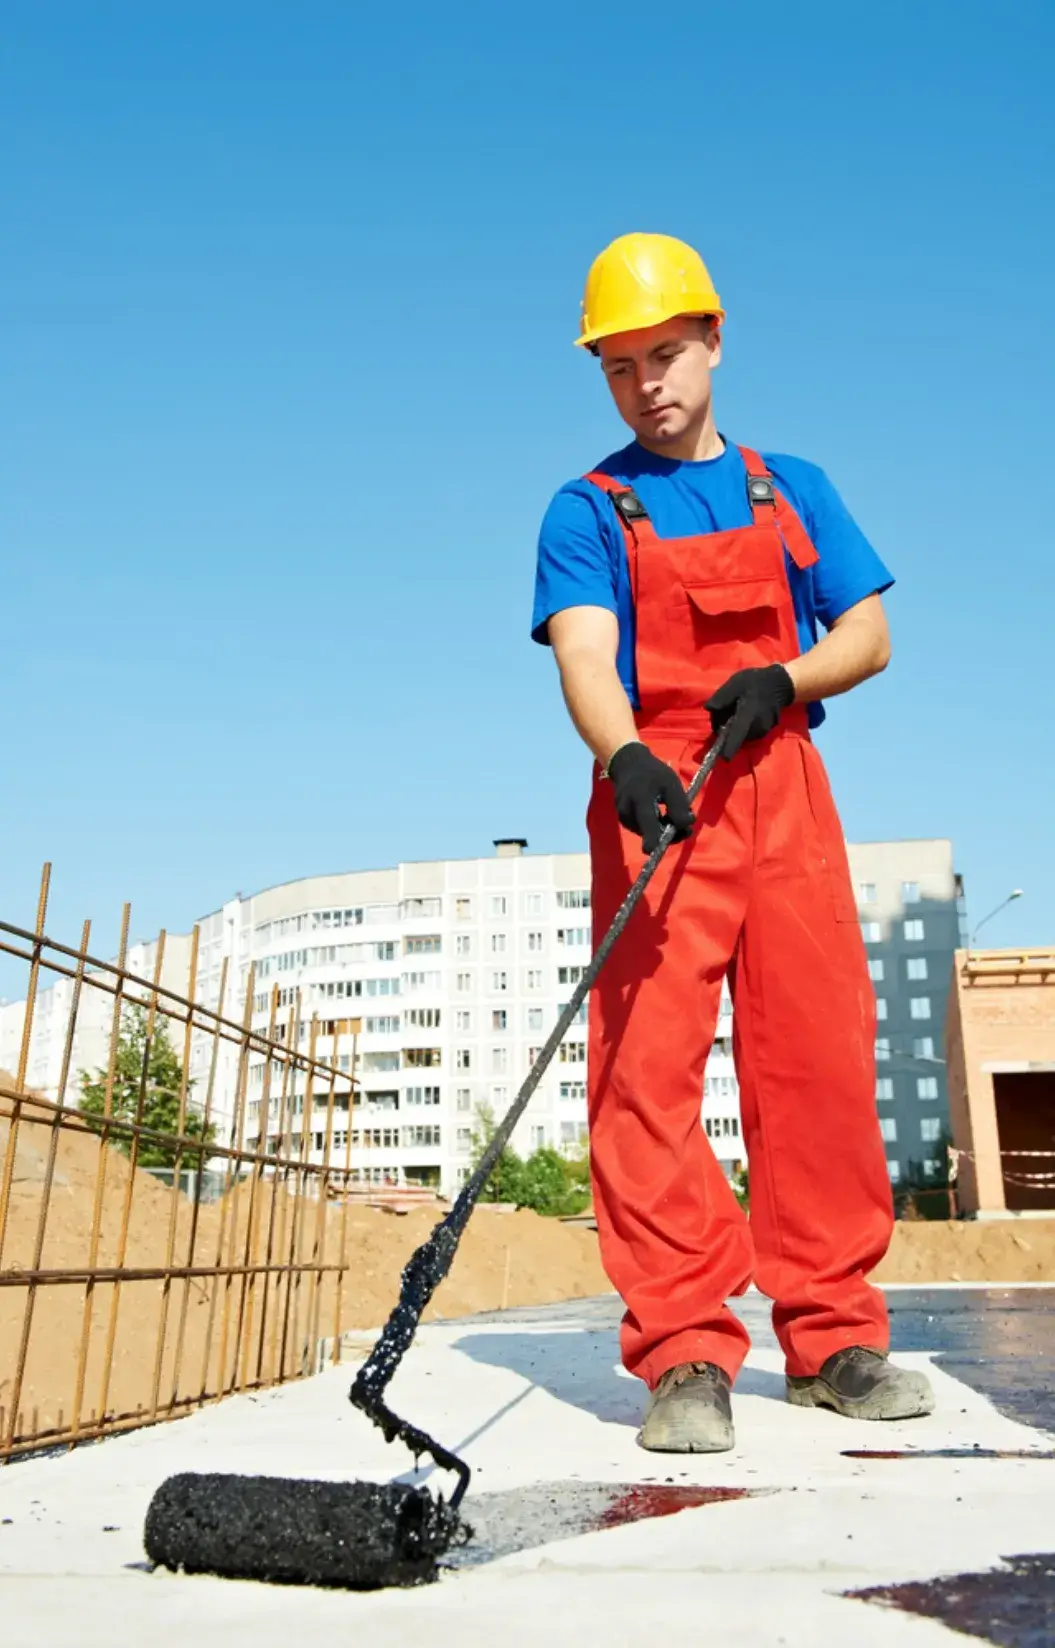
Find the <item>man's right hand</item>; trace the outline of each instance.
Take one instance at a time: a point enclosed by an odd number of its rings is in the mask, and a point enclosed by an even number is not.
[[[614,785],[616,811],[622,826],[641,837],[644,853],[649,856],[658,844],[663,827],[669,821],[675,828],[674,840],[684,840],[691,834],[695,824],[695,818],[681,782],[674,770],[655,756],[642,742],[629,742],[617,750],[608,763],[608,773]]]

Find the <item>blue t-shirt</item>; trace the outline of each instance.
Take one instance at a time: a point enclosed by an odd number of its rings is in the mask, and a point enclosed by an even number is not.
[[[578,605],[598,606],[614,612],[619,619],[618,673],[632,705],[638,708],[633,605],[624,536],[611,499],[596,486],[580,479],[562,486],[549,505],[540,532],[532,630],[533,639],[548,645],[548,619],[556,612]],[[778,487],[797,512],[820,558],[816,564],[802,571],[784,554],[802,651],[816,643],[818,622],[826,628],[854,604],[891,586],[893,578],[844,505],[824,471],[800,458],[768,453],[762,455]],[[720,457],[701,461],[670,460],[649,452],[635,441],[594,467],[634,488],[659,537],[670,538],[727,530],[751,524],[745,465],[737,447],[729,442]],[[823,707],[810,705],[811,726],[823,720]]]

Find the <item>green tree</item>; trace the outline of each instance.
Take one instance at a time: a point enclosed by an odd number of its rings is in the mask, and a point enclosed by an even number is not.
[[[551,1146],[541,1146],[523,1164],[521,1187],[521,1204],[547,1216],[572,1216],[583,1211],[590,1199],[588,1156],[584,1153],[569,1158]]]
[[[481,1201],[520,1204],[524,1166],[523,1159],[508,1145],[502,1152],[481,1194]],[[471,1162],[474,1170],[494,1136],[497,1126],[493,1112],[488,1105],[479,1105],[475,1113],[476,1125],[473,1132]]]
[[[167,1020],[156,1015],[152,1034],[148,1034],[148,1014],[142,1006],[131,1005],[125,1009],[117,1049],[110,1114],[115,1120],[141,1123],[155,1132],[178,1135],[182,1065],[171,1042]],[[106,1105],[107,1071],[99,1068],[94,1074],[80,1070],[81,1109],[95,1132],[103,1132]],[[137,1154],[139,1166],[174,1166],[178,1152],[177,1144],[141,1138]],[[200,1111],[191,1101],[189,1081],[182,1133],[210,1144],[216,1133],[211,1124],[206,1132]],[[130,1155],[131,1134],[110,1133],[110,1144]],[[196,1152],[188,1165],[198,1165]]]

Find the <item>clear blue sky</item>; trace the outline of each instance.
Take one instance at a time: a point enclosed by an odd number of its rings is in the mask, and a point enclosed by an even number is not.
[[[2,559],[0,913],[29,920],[40,860],[56,861],[53,934],[68,938],[91,913],[102,950],[112,944],[119,901],[132,899],[134,934],[182,928],[235,893],[315,872],[489,852],[493,835],[524,834],[538,851],[582,848],[588,761],[563,717],[551,657],[528,640],[536,525],[554,489],[624,440],[594,364],[570,347],[587,263],[614,234],[637,228],[677,233],[703,250],[730,313],[718,390],[720,426],[733,437],[822,463],[900,581],[889,599],[896,655],[888,675],[835,705],[821,737],[851,839],[951,835],[975,921],[1015,885],[1028,895],[986,929],[992,943],[1055,942],[1052,630],[1055,609],[1053,161],[1055,14],[1048,3],[758,4],[651,11],[635,3],[360,7],[337,0],[8,1],[0,90],[4,163]]]

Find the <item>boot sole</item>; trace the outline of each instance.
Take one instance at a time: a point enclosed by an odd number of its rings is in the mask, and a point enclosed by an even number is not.
[[[901,1388],[899,1392],[881,1390],[866,1397],[857,1399],[843,1398],[821,1381],[798,1387],[788,1384],[786,1390],[788,1404],[805,1408],[826,1408],[844,1417],[866,1420],[890,1421],[924,1417],[935,1411],[935,1397],[928,1383],[921,1375],[915,1377],[912,1389]]]

